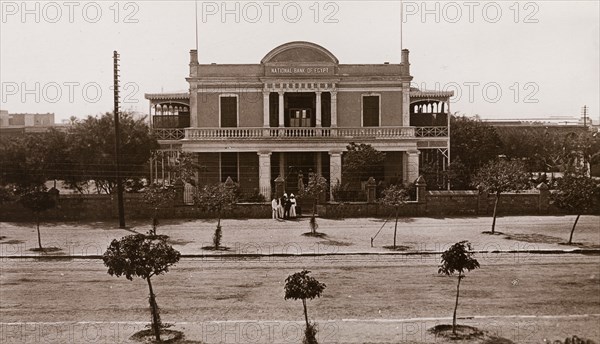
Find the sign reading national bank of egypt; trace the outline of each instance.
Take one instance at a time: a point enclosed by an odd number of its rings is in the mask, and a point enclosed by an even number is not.
[[[271,75],[303,75],[307,76],[324,75],[334,75],[334,67],[326,66],[313,66],[309,67],[303,66],[299,66],[297,67],[267,67],[267,73]]]

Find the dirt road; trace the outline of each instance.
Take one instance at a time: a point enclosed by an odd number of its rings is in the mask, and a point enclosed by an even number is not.
[[[426,329],[440,323],[450,323],[457,279],[437,275],[438,255],[387,257],[365,256],[277,258],[255,259],[184,259],[166,275],[155,278],[154,282],[163,321],[173,323],[193,342],[216,343],[298,343],[302,330],[302,303],[283,300],[283,285],[286,276],[303,268],[312,269],[314,277],[327,284],[323,297],[309,302],[309,316],[320,324],[320,343],[439,343]],[[0,314],[2,330],[0,338],[1,343],[98,343],[129,342],[128,337],[149,321],[146,283],[140,280],[129,281],[109,276],[100,260],[41,261],[32,259],[4,259],[0,281]],[[523,256],[489,255],[479,257],[482,268],[470,273],[462,283],[459,311],[460,323],[475,325],[518,343],[541,343],[544,338],[557,339],[576,334],[599,341],[600,334],[600,257],[575,254]]]

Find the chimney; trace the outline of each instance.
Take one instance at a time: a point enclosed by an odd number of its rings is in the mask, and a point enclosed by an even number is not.
[[[198,59],[198,54],[197,50],[193,49],[195,50],[190,50],[190,66],[194,65],[198,65],[199,64]]]
[[[195,77],[197,76],[199,63],[198,60],[198,54],[197,50],[193,49],[195,50],[190,50],[190,65],[189,63],[190,69],[190,77]]]
[[[403,66],[403,70],[406,75],[410,75],[410,71],[409,54],[409,50],[407,49],[403,49],[402,52],[401,58],[401,62]]]

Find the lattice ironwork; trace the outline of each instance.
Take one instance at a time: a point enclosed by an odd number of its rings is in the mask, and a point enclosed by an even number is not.
[[[448,137],[448,127],[416,127],[415,129],[415,133],[416,137]]]

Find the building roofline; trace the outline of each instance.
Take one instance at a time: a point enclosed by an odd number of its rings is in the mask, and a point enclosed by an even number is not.
[[[145,95],[145,99],[152,100],[159,100],[180,99],[189,99],[189,93],[185,92],[187,93],[146,93]]]
[[[282,44],[276,47],[266,54],[264,58],[261,61],[261,65],[270,62],[273,57],[287,50],[297,48],[308,48],[316,50],[324,54],[330,58],[333,63],[339,64],[339,61],[335,55],[325,48],[315,43],[310,42],[306,41],[293,41]]]

